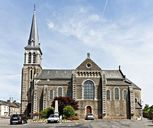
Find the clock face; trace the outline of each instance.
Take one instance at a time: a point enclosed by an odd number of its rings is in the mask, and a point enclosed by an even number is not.
[[[86,66],[87,68],[91,68],[92,66],[92,64],[91,63],[87,63]]]

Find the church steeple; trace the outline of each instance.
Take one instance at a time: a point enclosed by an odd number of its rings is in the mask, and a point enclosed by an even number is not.
[[[30,34],[28,42],[28,45],[34,47],[39,47],[40,43],[39,45],[39,39],[37,26],[36,19],[36,13],[35,6],[34,4],[34,9],[33,14],[31,27]]]
[[[41,62],[42,58],[42,54],[39,41],[37,26],[36,21],[36,16],[35,5],[34,8],[32,20],[31,28],[27,46],[23,49],[25,49],[24,56],[24,62],[22,70],[21,90],[21,113],[23,113],[27,116],[31,116],[30,115],[33,111],[32,101],[34,98],[33,94],[34,86],[34,80],[35,76],[36,76],[42,71]]]
[[[30,33],[28,41],[28,45],[25,47],[25,51],[24,64],[28,64],[39,65],[41,66],[41,61],[42,51],[41,51],[39,39],[37,26],[36,19],[36,13],[35,6],[34,4],[34,9],[33,13],[32,22],[31,26]]]

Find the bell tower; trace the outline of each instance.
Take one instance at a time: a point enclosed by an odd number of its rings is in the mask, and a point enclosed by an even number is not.
[[[39,38],[38,33],[36,21],[36,16],[35,5],[34,8],[32,20],[31,28],[29,37],[27,45],[24,49],[24,62],[22,70],[21,90],[21,113],[23,113],[27,116],[30,116],[31,112],[32,114],[33,95],[34,81],[34,77],[38,75],[40,73],[42,69],[41,64],[42,56],[42,52],[40,46]]]

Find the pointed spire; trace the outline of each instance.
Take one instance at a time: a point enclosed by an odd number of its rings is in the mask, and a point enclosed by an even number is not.
[[[30,34],[28,42],[28,46],[29,45],[33,47],[39,46],[39,39],[37,27],[36,20],[36,16],[35,12],[36,14],[35,6],[34,4],[34,9],[33,14],[31,27]]]

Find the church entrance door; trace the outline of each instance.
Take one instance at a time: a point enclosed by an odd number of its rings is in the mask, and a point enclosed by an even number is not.
[[[91,106],[87,106],[86,109],[86,114],[91,114],[92,113],[92,109]]]

